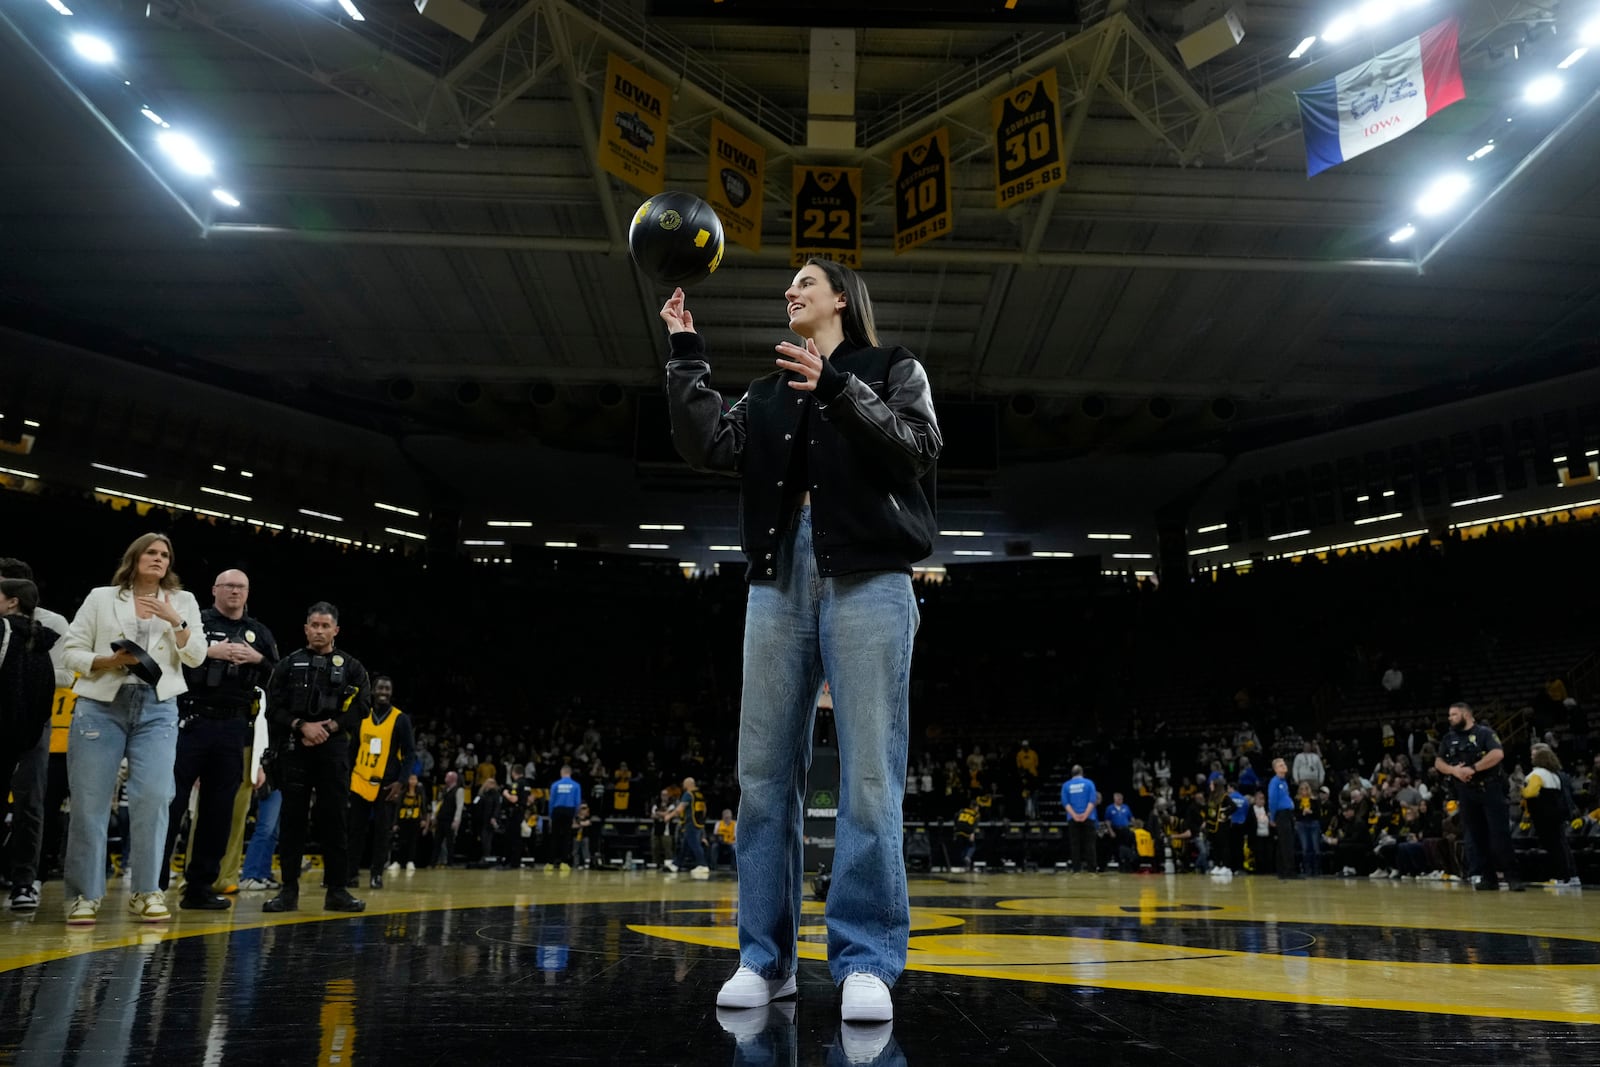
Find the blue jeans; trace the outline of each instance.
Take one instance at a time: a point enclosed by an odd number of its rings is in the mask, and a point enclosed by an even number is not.
[[[241,877],[247,879],[271,880],[272,862],[278,838],[278,822],[283,798],[281,791],[274,789],[259,801],[255,827],[246,851]]]
[[[135,893],[158,891],[159,862],[163,859],[169,807],[175,792],[174,771],[178,730],[176,700],[158,701],[153,687],[125,683],[111,704],[79,697],[70,730],[67,758],[73,812],[68,831],[64,877],[67,901],[77,896],[99,901],[104,895],[108,818],[116,791],[120,763],[125,757],[130,765],[127,786],[129,825],[127,849],[131,890]]]
[[[835,856],[826,911],[830,973],[837,984],[855,972],[866,972],[893,986],[905,966],[909,930],[909,903],[903,855],[901,801],[907,769],[909,681],[913,640],[920,618],[909,574],[874,572],[827,578],[820,575],[814,557],[810,507],[802,507],[776,550],[776,582],[752,582],[748,593],[738,767],[741,882],[738,919],[741,963],[769,980],[795,973],[803,881],[802,820],[816,706],[824,677],[831,685],[840,759]]]
[[[1300,870],[1302,874],[1315,876],[1321,873],[1320,849],[1321,845],[1321,828],[1319,820],[1296,820],[1295,829],[1297,840],[1297,850],[1300,860]]]

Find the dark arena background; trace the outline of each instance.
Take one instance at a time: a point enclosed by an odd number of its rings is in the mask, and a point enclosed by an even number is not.
[[[1594,1],[989,0],[773,5],[736,0],[0,0],[0,555],[31,564],[46,606],[70,618],[139,534],[163,531],[200,606],[222,570],[250,576],[249,613],[297,649],[308,604],[340,606],[339,647],[388,677],[415,736],[419,824],[361,849],[360,915],[321,911],[314,839],[299,913],[263,913],[274,880],[223,870],[226,910],[184,910],[181,849],[165,923],[129,914],[125,807],[112,808],[106,901],[94,925],[66,925],[62,872],[72,805],[65,690],[54,708],[36,876],[18,875],[25,788],[13,779],[0,959],[0,1061],[24,1064],[718,1063],[722,1064],[1600,1064],[1600,139],[1600,5]],[[746,590],[736,480],[695,472],[674,451],[663,389],[665,290],[634,269],[626,234],[641,200],[666,188],[706,197],[724,222],[726,254],[687,297],[730,405],[787,336],[783,290],[808,255],[860,267],[883,335],[926,366],[942,430],[936,545],[912,576],[921,616],[911,671],[911,753],[903,816],[913,924],[892,1025],[844,1025],[824,960],[838,770],[828,707],[819,709],[806,819],[807,889],[797,998],[734,1013],[713,1004],[737,954],[740,869],[736,765]],[[1434,768],[1452,701],[1468,701],[1502,741],[1518,892],[1476,892],[1454,781]],[[1296,877],[1281,879],[1251,805],[1280,755],[1312,794],[1297,811]],[[652,814],[694,776],[708,805],[709,871],[669,870]],[[567,762],[593,816],[573,852],[556,853],[547,795]],[[1097,830],[1075,855],[1062,794],[1077,764],[1099,797]],[[1541,834],[1532,757],[1549,744],[1572,808]],[[466,789],[453,841],[438,810],[450,771]]]

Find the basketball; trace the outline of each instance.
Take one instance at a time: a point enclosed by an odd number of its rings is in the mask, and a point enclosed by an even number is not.
[[[668,191],[647,199],[634,213],[628,236],[630,254],[641,271],[653,280],[667,286],[689,286],[704,279],[717,269],[724,251],[724,233],[720,219],[706,201],[687,193]]]

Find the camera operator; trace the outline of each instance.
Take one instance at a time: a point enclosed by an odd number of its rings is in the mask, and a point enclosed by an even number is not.
[[[175,794],[170,811],[160,883],[165,890],[170,874],[170,864],[185,809],[197,778],[200,792],[184,873],[184,888],[178,905],[183,909],[227,910],[229,900],[214,890],[228,839],[247,752],[253,741],[253,721],[257,711],[256,688],[265,682],[277,660],[277,649],[271,631],[245,612],[250,582],[241,570],[227,570],[218,575],[212,588],[213,605],[201,613],[201,626],[208,648],[200,666],[183,668],[189,690],[179,698],[179,731],[175,768]]]
[[[268,715],[273,734],[274,766],[270,772],[282,790],[280,861],[283,885],[279,894],[263,905],[264,912],[298,911],[301,862],[310,819],[312,792],[316,794],[318,835],[324,860],[325,911],[363,912],[366,904],[350,895],[344,884],[347,875],[346,796],[350,788],[351,756],[349,738],[369,712],[371,697],[366,669],[355,658],[334,648],[339,629],[337,608],[324,600],[309,607],[304,627],[307,645],[278,663],[268,683]]]

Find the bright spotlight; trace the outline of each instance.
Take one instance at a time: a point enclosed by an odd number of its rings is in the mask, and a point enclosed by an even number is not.
[[[140,113],[150,121],[156,125],[166,129],[170,129],[170,124],[163,119],[149,107],[143,107]]]
[[[213,168],[213,161],[201,151],[198,145],[185,134],[168,131],[158,135],[158,142],[178,167],[188,173],[198,176],[210,175]]]
[[[1557,98],[1561,93],[1563,86],[1563,80],[1555,75],[1545,75],[1535,79],[1526,86],[1524,92],[1524,98],[1528,103],[1537,105],[1547,103]]]
[[[241,202],[231,193],[221,188],[212,189],[212,195],[217,201],[230,208],[236,208],[240,206]]]
[[[1471,187],[1471,181],[1464,174],[1452,173],[1436,180],[1421,194],[1416,203],[1416,211],[1425,216],[1434,216],[1448,211],[1455,206]]]
[[[1346,14],[1338,17],[1328,24],[1321,36],[1324,41],[1331,44],[1338,44],[1351,36],[1357,27],[1357,20],[1354,16]]]
[[[1584,25],[1579,34],[1580,43],[1585,46],[1590,47],[1600,46],[1600,17],[1595,17]]]
[[[350,18],[355,21],[365,21],[364,17],[351,0],[338,0],[341,7]]]
[[[1585,56],[1589,50],[1587,47],[1579,47],[1573,51],[1567,56],[1557,65],[1557,69],[1563,70],[1568,69]]]
[[[1318,38],[1313,34],[1304,38],[1299,44],[1287,57],[1291,59],[1299,59],[1315,44]]]
[[[1468,162],[1475,162],[1485,157],[1495,151],[1496,147],[1492,139],[1467,157]]]
[[[1392,243],[1401,243],[1410,239],[1415,235],[1416,229],[1414,225],[1408,223],[1390,235],[1388,240]]]
[[[115,61],[115,53],[110,44],[101,38],[86,34],[72,34],[71,42],[77,52],[86,59],[99,64],[109,64]]]
[[[1356,17],[1362,25],[1370,27],[1380,25],[1390,19],[1396,12],[1396,8],[1386,0],[1369,0],[1357,10]]]
[[[66,16],[70,16],[74,13],[60,0],[45,0],[49,5],[60,14]]]

